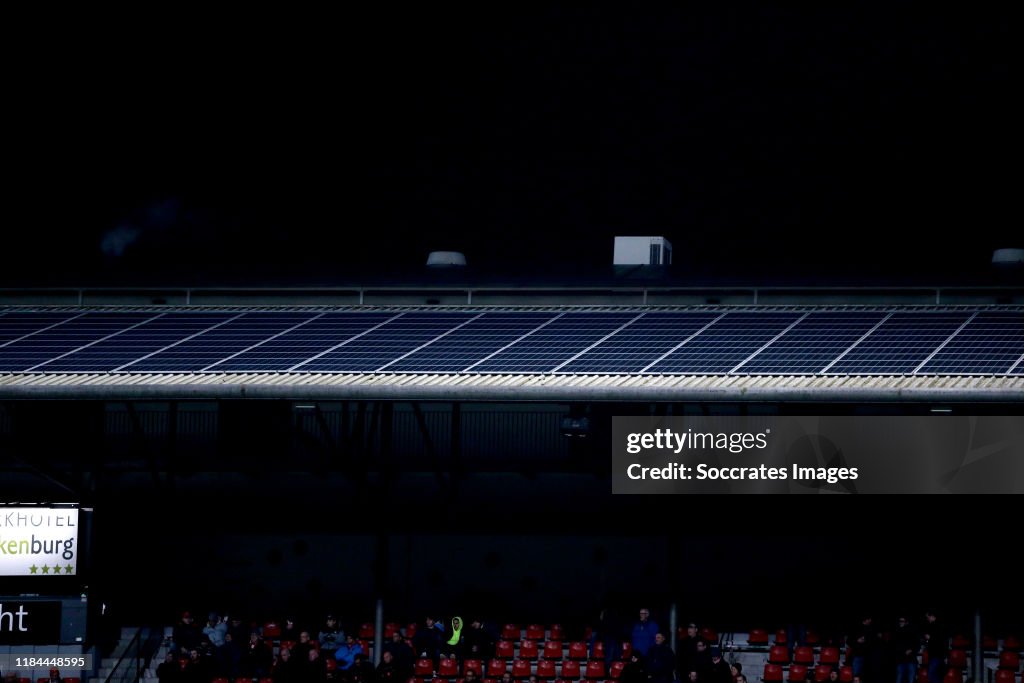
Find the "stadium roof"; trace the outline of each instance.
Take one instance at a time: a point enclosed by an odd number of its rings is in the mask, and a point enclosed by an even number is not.
[[[764,401],[1020,401],[1024,395],[1024,306],[898,306],[481,306],[95,307],[0,307],[0,396],[4,398],[205,399],[222,398],[277,398],[303,400]]]

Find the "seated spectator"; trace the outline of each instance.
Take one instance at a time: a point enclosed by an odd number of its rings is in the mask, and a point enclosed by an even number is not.
[[[337,617],[332,614],[328,614],[325,619],[325,624],[318,634],[318,639],[321,647],[325,653],[332,653],[345,643],[345,634],[339,625]]]
[[[355,656],[358,654],[364,654],[360,643],[350,634],[348,634],[344,643],[335,651],[334,656],[337,662],[337,669],[344,671],[349,670],[355,662]]]

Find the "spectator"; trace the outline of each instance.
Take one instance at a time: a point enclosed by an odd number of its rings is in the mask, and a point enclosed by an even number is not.
[[[647,672],[643,660],[643,656],[632,650],[629,660],[624,666],[620,674],[619,683],[647,683]]]
[[[441,648],[443,627],[435,621],[433,617],[427,616],[424,621],[424,627],[418,629],[413,639],[414,649],[417,657],[426,657],[432,659],[433,663],[433,670],[436,672],[438,668]]]
[[[270,671],[273,661],[273,652],[256,630],[250,634],[249,642],[241,657],[239,670],[242,677],[261,678],[270,675]]]
[[[928,683],[942,683],[945,673],[945,668],[948,656],[948,636],[942,623],[939,619],[935,610],[928,610],[925,615],[926,623],[923,628],[925,643],[925,649],[928,655]]]
[[[687,626],[686,631],[686,635],[679,640],[677,647],[677,670],[682,677],[688,675],[689,671],[694,670],[697,651],[697,643],[701,640],[698,634],[698,628],[696,624],[691,622]]]
[[[487,660],[494,656],[496,635],[481,619],[478,618],[471,622],[464,635],[465,654],[467,658]]]
[[[442,647],[442,653],[460,658],[462,654],[462,639],[463,623],[461,617],[455,616],[451,619],[450,626],[450,631],[444,639],[444,644]]]
[[[646,659],[646,665],[648,677],[651,683],[671,683],[675,677],[675,654],[666,641],[665,636],[659,632],[654,635],[654,642],[649,648]]]
[[[159,664],[156,669],[156,675],[161,683],[175,683],[179,680],[180,666],[174,653],[169,651],[165,655],[164,661]]]
[[[733,662],[730,666],[730,675],[731,673],[733,683],[736,683],[736,680],[741,676],[742,672],[742,663],[737,661],[738,662]]]
[[[325,624],[318,634],[318,638],[321,648],[326,652],[331,653],[335,651],[346,642],[345,632],[340,628],[336,615],[328,614],[325,619]]]
[[[350,634],[348,634],[344,643],[335,650],[334,657],[337,662],[337,668],[343,671],[347,671],[355,664],[355,656],[358,654],[364,654],[360,643]]]
[[[376,680],[380,683],[405,683],[410,677],[403,677],[390,650],[385,650],[380,657],[380,663],[377,667],[376,676]]]
[[[377,675],[371,662],[369,662],[366,654],[360,652],[355,655],[353,665],[349,671],[348,676],[350,683],[373,683],[377,679]],[[382,659],[380,670],[384,670],[387,663],[390,663],[393,668],[393,657],[387,652],[382,653]],[[400,683],[406,679],[393,677],[395,675],[390,675],[386,678],[381,678],[384,680],[395,683]]]
[[[272,670],[272,678],[274,683],[302,683],[302,665],[294,659],[292,651],[287,646],[280,649]]]
[[[295,618],[291,616],[287,616],[284,621],[284,624],[281,630],[280,640],[283,642],[287,641],[294,642],[298,642],[301,631],[297,625]]]
[[[637,651],[646,657],[651,647],[655,642],[655,636],[660,630],[656,622],[650,619],[650,611],[646,608],[642,608],[639,612],[639,619],[634,624],[631,631],[631,642],[633,650]],[[650,662],[648,661],[648,671],[650,674]]]
[[[63,683],[63,679],[60,675],[59,669],[55,668],[51,668],[49,671],[48,683]]]
[[[896,683],[916,683],[918,660],[918,651],[920,647],[920,638],[910,624],[909,619],[901,615],[897,620],[897,625],[891,637],[891,643],[894,659],[896,663]]]
[[[303,683],[324,683],[327,679],[327,669],[325,659],[320,656],[320,651],[315,648],[311,648],[308,652],[304,667],[302,671],[302,677]]]
[[[171,651],[177,653],[182,653],[186,655],[194,648],[197,648],[202,639],[202,633],[196,624],[194,624],[190,612],[184,611],[172,632],[172,640]]]
[[[733,679],[730,668],[722,657],[720,649],[717,645],[710,648],[710,657],[711,663],[704,676],[705,683],[732,683]]]
[[[411,647],[407,644],[397,629],[392,636],[392,640],[384,644],[382,648],[382,658],[384,654],[390,654],[392,659],[392,663],[399,681],[405,682],[413,673],[415,661],[415,655]]]

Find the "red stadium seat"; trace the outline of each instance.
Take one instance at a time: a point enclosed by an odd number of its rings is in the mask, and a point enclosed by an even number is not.
[[[545,660],[557,661],[562,659],[562,645],[561,641],[549,641],[545,642],[542,655]]]
[[[770,648],[769,653],[768,663],[775,664],[788,665],[790,660],[789,657],[789,651],[787,647],[783,645],[775,645]]]
[[[366,640],[359,640],[359,643],[362,649],[364,654],[366,654],[369,659],[371,654],[371,649],[370,642]]]
[[[764,668],[764,674],[761,680],[767,683],[779,683],[783,681],[783,668],[779,664],[767,663]]]
[[[917,678],[918,683],[929,683],[928,672],[927,667],[920,667],[918,671]]]
[[[965,669],[967,666],[967,654],[965,650],[961,649],[953,649],[949,651],[948,664],[951,667],[959,669]]]
[[[279,639],[281,635],[281,627],[275,622],[266,622],[263,627],[262,634],[264,638]]]
[[[292,640],[285,640],[280,642],[280,647],[286,649],[293,650],[296,645],[296,641]]]
[[[776,632],[775,637],[775,641],[776,645],[787,645],[787,639],[786,630],[781,629]]]
[[[820,664],[814,667],[814,679],[815,683],[820,683],[829,680],[830,672],[832,671],[832,667],[827,665],[820,665]]]
[[[806,645],[815,646],[820,643],[820,638],[819,634],[815,631],[808,629],[806,632],[804,641]]]
[[[252,678],[248,677],[238,677],[234,679],[234,683],[252,683]]]
[[[748,636],[748,645],[759,646],[767,646],[769,642],[769,637],[768,632],[764,629],[755,628],[751,630]]]
[[[332,657],[324,657],[325,666],[328,673],[336,671],[337,667],[337,661]]]
[[[550,629],[550,634],[549,639],[553,641],[559,641],[559,642],[564,640],[564,630],[562,624],[551,624]]]
[[[839,652],[839,648],[831,646],[826,646],[821,648],[818,664],[838,665],[840,657]]]
[[[529,624],[526,628],[525,638],[531,640],[543,640],[545,636],[545,630],[543,626],[539,624]]]
[[[400,632],[400,628],[399,624],[393,622],[389,622],[384,625],[383,637],[389,639],[393,636],[395,632]]]
[[[374,633],[374,625],[371,623],[362,623],[359,629],[358,634],[358,639],[373,639],[375,634]]]
[[[713,644],[717,643],[719,638],[717,632],[713,629],[709,627],[705,627],[700,629],[699,633],[700,637],[708,643]]]
[[[598,679],[604,679],[606,676],[605,661],[595,659],[587,661],[584,677],[591,680]]]
[[[80,678],[78,677],[63,677],[62,679],[64,683],[80,683]],[[251,683],[251,681],[247,681],[247,683]]]
[[[951,649],[959,649],[964,650],[969,649],[972,645],[972,641],[962,634],[957,634],[953,636],[951,643]]]
[[[567,660],[562,662],[561,673],[561,678],[573,681],[579,680],[582,676],[581,669],[579,661],[573,660]]]
[[[488,678],[500,679],[507,670],[507,664],[505,660],[500,658],[492,658],[487,664],[486,674]]]
[[[274,683],[274,681],[272,677],[262,677],[264,678],[260,678],[258,683]]]
[[[612,662],[609,673],[612,679],[617,679],[621,677],[622,670],[625,666],[625,662],[621,661]]]
[[[537,641],[533,640],[524,640],[520,642],[519,649],[519,657],[525,659],[534,660],[539,658],[539,650]]]
[[[1022,644],[1020,639],[1016,636],[1011,634],[1006,636],[1003,645],[1004,650],[1011,650],[1019,653],[1022,649]]]
[[[416,623],[415,621],[405,627],[405,637],[410,639],[410,640],[416,636]]]
[[[632,653],[632,645],[630,641],[625,641],[622,645],[622,661],[629,661]]]
[[[807,680],[808,674],[808,668],[806,665],[798,664],[794,664],[789,667],[788,676],[788,680],[797,683],[802,683]]]
[[[574,641],[570,643],[568,654],[568,658],[571,660],[585,660],[588,658],[586,644],[579,641]]]
[[[995,638],[990,635],[984,635],[982,639],[982,649],[988,651],[996,651],[998,648],[998,642]]]
[[[814,655],[813,648],[809,646],[797,646],[794,650],[793,664],[801,664],[806,666],[810,666],[814,664]]]
[[[961,669],[950,667],[947,671],[943,679],[944,683],[963,683],[963,673]]]
[[[465,659],[462,664],[462,672],[465,676],[470,670],[475,671],[479,678],[483,678],[483,664],[482,660],[476,659]]]
[[[438,675],[443,678],[454,678],[458,676],[458,664],[455,658],[451,657],[442,657],[439,664]]]
[[[841,666],[839,672],[840,670],[839,680],[843,683],[852,683],[853,679],[852,666]],[[927,670],[925,670],[925,674],[927,678]]]
[[[593,658],[598,658],[603,659],[605,655],[604,645],[603,641],[595,641],[593,649]]]
[[[555,662],[548,660],[540,660],[537,665],[536,674],[539,679],[554,679],[556,676]]]
[[[513,641],[520,639],[520,630],[517,624],[508,623],[503,627],[500,638]]]
[[[1005,670],[1010,670],[1016,672],[1020,667],[1020,656],[1017,652],[1009,650],[1004,650],[999,654],[998,669]]]
[[[513,662],[512,669],[512,676],[517,679],[528,678],[532,673],[530,662],[524,659],[517,659]]]
[[[433,675],[434,668],[432,659],[426,657],[418,659],[413,670],[416,677],[429,677]]]
[[[514,643],[510,640],[503,640],[498,641],[496,645],[496,657],[508,660],[512,659],[514,656]]]
[[[211,680],[211,683],[229,683],[229,679],[225,677],[216,677]],[[45,681],[49,680],[44,678],[39,681]]]
[[[1014,683],[1015,677],[1014,672],[1007,669],[1000,669],[996,671],[994,682],[997,683]]]

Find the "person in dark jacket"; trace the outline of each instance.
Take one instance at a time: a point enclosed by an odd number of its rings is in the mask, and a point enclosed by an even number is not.
[[[922,627],[925,641],[925,648],[928,655],[928,683],[942,683],[944,678],[948,655],[949,637],[935,610],[929,610],[926,614],[926,624]]]
[[[907,617],[902,616],[897,619],[897,625],[891,636],[890,641],[893,659],[896,665],[896,683],[915,683],[917,674],[918,658],[918,652],[920,648],[920,637],[911,625]]]
[[[622,669],[618,683],[647,683],[647,673],[643,657],[637,651],[632,651],[629,660]]]
[[[649,680],[653,683],[670,683],[675,679],[676,655],[666,641],[665,635],[659,632],[654,635],[654,642],[648,650],[646,657],[646,666]]]
[[[434,671],[436,672],[439,666],[440,655],[442,642],[443,629],[433,618],[429,616],[425,618],[423,627],[418,629],[413,639],[413,643],[416,657],[425,657],[429,658],[433,661]]]

